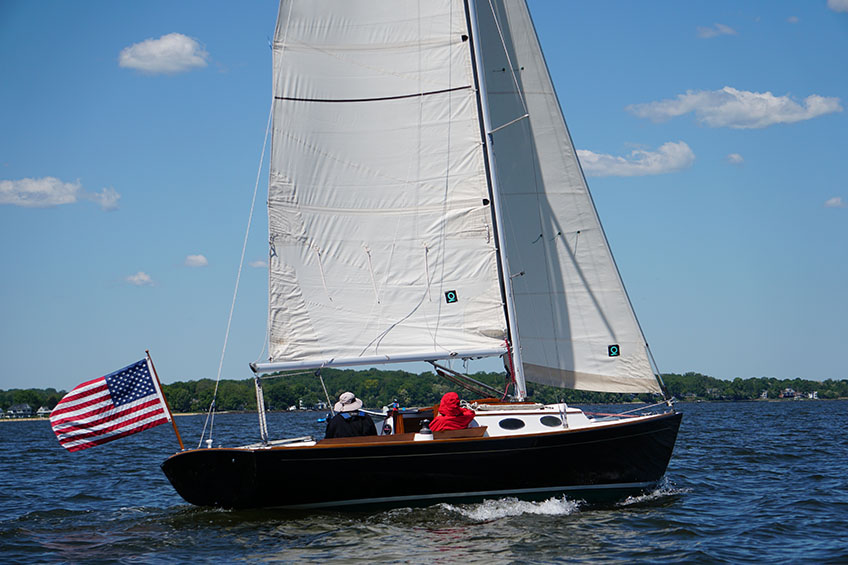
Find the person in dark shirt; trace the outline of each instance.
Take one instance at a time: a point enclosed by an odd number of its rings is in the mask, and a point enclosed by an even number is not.
[[[363,402],[350,392],[345,392],[340,396],[339,401],[334,406],[335,415],[327,424],[325,438],[335,438],[377,435],[376,427],[371,417],[360,411]]]

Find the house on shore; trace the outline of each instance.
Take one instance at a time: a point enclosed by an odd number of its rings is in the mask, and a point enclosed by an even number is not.
[[[33,411],[29,404],[15,404],[10,407],[5,415],[9,418],[29,418],[33,416]]]
[[[39,417],[49,417],[51,410],[44,406],[41,406],[35,414]]]

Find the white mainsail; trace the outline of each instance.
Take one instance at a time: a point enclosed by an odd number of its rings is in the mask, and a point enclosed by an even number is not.
[[[524,0],[477,0],[478,39],[482,51],[481,74],[485,84],[495,162],[493,166],[502,203],[500,221],[505,235],[504,248],[515,304],[521,360],[526,380],[576,389],[615,392],[660,392],[659,384],[652,370],[645,341],[614,262],[583,175]]]
[[[260,365],[265,370],[503,354],[509,336],[516,347],[518,397],[524,397],[524,380],[578,389],[619,392],[659,392],[644,338],[621,281],[586,184],[524,0],[392,0],[282,0],[274,44],[274,114],[269,195],[270,256],[269,307],[270,363]],[[488,129],[488,146],[482,142],[481,127]]]
[[[465,7],[462,0],[393,0],[385,3],[366,0],[283,0],[273,46],[275,71],[272,149],[269,189],[270,260],[269,305],[270,363],[259,366],[265,370],[501,354],[505,350],[506,324],[499,278]]]

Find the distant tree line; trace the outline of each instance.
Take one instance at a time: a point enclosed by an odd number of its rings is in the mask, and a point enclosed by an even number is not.
[[[732,380],[723,380],[692,372],[681,375],[677,374],[663,374],[663,380],[669,392],[679,400],[750,400],[759,398],[765,391],[767,398],[775,399],[787,389],[792,389],[795,393],[803,395],[816,392],[820,399],[848,398],[848,379],[816,381],[797,378],[791,379],[779,379],[771,377],[736,378]]]
[[[457,390],[463,398],[472,399],[478,396],[430,373],[414,374],[403,371],[324,369],[321,373],[331,402],[335,402],[341,393],[348,390],[354,392],[368,408],[378,409],[396,400],[402,406],[424,406],[436,404],[444,393]],[[788,387],[803,395],[816,391],[820,399],[848,398],[848,379],[817,381],[798,379],[754,378],[725,380],[690,372],[685,374],[663,374],[663,380],[669,393],[679,400],[755,400],[765,391],[768,398],[775,399]],[[270,410],[284,410],[292,406],[312,407],[327,400],[319,378],[311,373],[262,380],[266,408]],[[658,397],[648,394],[619,394],[578,391],[528,383],[528,393],[531,400],[548,403],[562,400],[571,404],[597,404],[633,401],[656,402]],[[210,378],[162,385],[165,395],[173,412],[195,412],[208,410],[215,393],[215,381]],[[221,380],[218,384],[216,408],[223,411],[256,410],[255,386],[253,379],[239,380]],[[14,404],[29,404],[34,410],[42,406],[52,409],[66,392],[49,389],[16,389],[0,391],[0,406],[4,411]],[[475,373],[472,377],[503,392],[506,384],[503,373]]]
[[[52,409],[61,399],[67,393],[64,390],[58,391],[52,388],[46,389],[20,389],[0,390],[0,409],[6,410],[10,407],[19,404],[27,404],[32,408],[33,412],[43,406]]]

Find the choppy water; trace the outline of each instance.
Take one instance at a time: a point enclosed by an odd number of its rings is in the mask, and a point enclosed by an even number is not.
[[[652,493],[611,506],[593,507],[564,497],[535,504],[508,498],[467,505],[438,504],[423,508],[401,508],[369,513],[325,512],[233,511],[197,509],[176,496],[158,466],[176,448],[173,430],[165,425],[85,452],[68,453],[60,447],[47,422],[0,422],[0,559],[3,563],[64,562],[132,562],[315,561],[441,563],[665,562],[762,563],[847,563],[848,555],[848,401],[769,402],[678,404],[685,417],[664,485]],[[215,422],[215,444],[233,445],[257,437],[256,415],[220,415]],[[268,422],[275,437],[323,432],[315,413],[271,414]],[[176,418],[187,443],[197,443],[204,418],[195,416]]]

